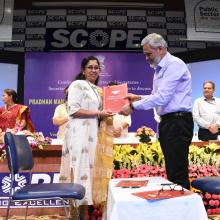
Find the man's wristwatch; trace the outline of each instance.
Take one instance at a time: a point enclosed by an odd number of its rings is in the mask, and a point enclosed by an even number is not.
[[[133,112],[135,109],[132,102],[131,101],[129,105],[131,109]]]

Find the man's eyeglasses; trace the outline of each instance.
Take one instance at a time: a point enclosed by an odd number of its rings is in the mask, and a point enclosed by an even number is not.
[[[161,48],[153,48],[152,47],[151,52],[143,51],[144,56],[147,57],[149,57],[157,50]]]
[[[176,184],[170,183],[163,183],[165,184],[161,184],[161,188],[158,192],[158,195],[164,191],[166,190],[177,191],[178,191],[182,194],[184,194],[184,188],[181,186]]]
[[[145,57],[149,57],[153,54],[149,52],[150,53],[147,52],[143,52],[143,53]]]
[[[90,65],[86,67],[87,69],[91,70],[95,69],[93,70],[99,70],[101,68],[98,66],[90,66]]]

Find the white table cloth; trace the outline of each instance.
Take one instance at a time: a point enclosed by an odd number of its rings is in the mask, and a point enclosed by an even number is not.
[[[139,188],[123,188],[115,186],[118,182],[125,179],[112,179],[109,184],[109,188],[107,206],[107,217],[104,217],[108,220],[208,220],[208,219],[203,202],[200,196],[196,194],[174,198],[151,201],[137,197],[130,193],[137,192],[155,190],[161,189],[161,183],[169,183],[166,179],[159,177],[146,177],[149,181],[147,186]],[[135,178],[136,180],[141,178]],[[143,180],[143,178],[140,179]]]

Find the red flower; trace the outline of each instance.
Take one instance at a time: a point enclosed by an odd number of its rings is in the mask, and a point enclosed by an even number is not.
[[[140,170],[143,171],[149,171],[150,167],[148,165],[144,164],[143,164],[139,166]]]
[[[219,200],[215,200],[215,206],[219,206],[220,203]]]
[[[215,201],[213,200],[209,200],[209,204],[210,206],[214,206],[215,205]]]
[[[123,174],[126,175],[130,174],[130,171],[127,169],[124,168],[120,170],[120,172],[123,176]]]
[[[207,211],[208,215],[209,215],[213,214],[212,209],[207,209]]]
[[[159,167],[159,170],[157,170],[161,173],[164,173],[165,172],[165,168],[163,167]]]
[[[214,194],[211,195],[212,199],[218,199],[218,195]]]
[[[210,199],[211,198],[211,194],[207,193],[206,192],[205,197],[206,199]]]
[[[203,173],[205,173],[207,171],[205,167],[201,166],[198,167],[200,172]]]
[[[151,175],[152,174],[154,174],[158,173],[159,169],[157,166],[152,166],[150,170]]]
[[[139,172],[137,168],[132,168],[130,171],[131,176],[132,175],[135,175],[139,173],[137,172]]]
[[[197,166],[195,165],[193,165],[189,167],[189,170],[192,172],[196,172],[197,168]]]

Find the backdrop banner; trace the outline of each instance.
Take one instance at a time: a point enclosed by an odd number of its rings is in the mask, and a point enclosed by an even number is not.
[[[44,133],[44,135],[56,138],[57,127],[52,125],[52,118],[54,113],[55,107],[63,102],[64,94],[63,89],[73,81],[75,77],[80,71],[81,60],[85,57],[91,55],[98,57],[101,64],[101,70],[99,86],[106,86],[109,82],[114,81],[119,84],[126,83],[128,84],[128,92],[136,94],[141,94],[146,95],[151,93],[153,76],[153,69],[149,67],[142,53],[126,53],[82,52],[46,52],[42,53],[38,52],[30,52],[25,54],[25,74],[24,103],[30,106],[32,119],[36,130]],[[132,125],[129,130],[134,131],[143,125],[150,127],[156,131],[157,125],[153,118],[153,110],[143,111],[145,110],[132,112]]]
[[[220,40],[220,1],[218,0],[185,0],[186,21],[187,23],[187,38],[188,40],[207,41],[215,41],[219,42]]]

